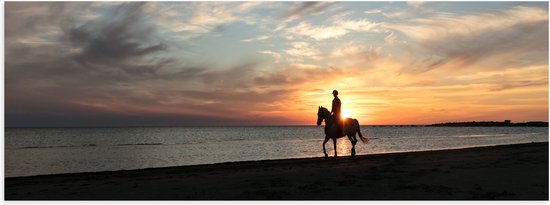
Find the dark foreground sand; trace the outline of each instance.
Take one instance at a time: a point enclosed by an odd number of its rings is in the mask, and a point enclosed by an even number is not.
[[[452,150],[359,156],[354,159],[348,157],[336,158],[316,158],[244,162],[125,171],[55,175],[45,176],[10,178],[5,178],[5,200],[61,199],[82,200],[107,200],[124,199],[129,200],[148,199],[152,200],[171,199],[304,199],[312,200],[329,199],[387,199],[396,200],[419,199],[509,199],[548,200],[548,143],[532,143],[526,144]]]

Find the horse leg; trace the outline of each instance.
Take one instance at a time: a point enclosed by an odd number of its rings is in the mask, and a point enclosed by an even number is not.
[[[327,155],[325,148],[325,144],[328,142],[329,138],[330,137],[326,136],[323,143],[323,150],[325,157],[328,157],[328,153]]]
[[[351,157],[354,157],[356,153],[355,150],[356,139],[354,142],[354,137],[351,137],[355,135],[348,135],[348,139],[349,139],[352,145],[351,153]]]
[[[353,157],[356,155],[355,146],[357,142],[357,139],[355,138],[355,134],[350,134],[349,133],[348,138],[350,141],[352,145],[351,154],[352,158]]]
[[[334,149],[335,154],[334,157],[337,157],[337,148],[336,144],[337,138],[335,137],[333,138],[331,139],[333,139]]]

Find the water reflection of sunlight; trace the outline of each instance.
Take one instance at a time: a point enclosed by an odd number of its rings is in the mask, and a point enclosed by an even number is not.
[[[338,155],[350,155],[351,151],[351,144],[347,138],[348,137],[344,137],[337,140],[337,147]]]

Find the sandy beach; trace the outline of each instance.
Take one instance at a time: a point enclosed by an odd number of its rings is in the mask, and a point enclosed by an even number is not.
[[[195,200],[199,199],[214,200],[315,200],[331,199],[344,200],[482,200],[548,200],[548,143],[521,144],[450,150],[368,155],[360,156],[353,159],[348,157],[295,159],[242,162],[122,171],[66,174],[26,177],[5,178],[5,200]]]

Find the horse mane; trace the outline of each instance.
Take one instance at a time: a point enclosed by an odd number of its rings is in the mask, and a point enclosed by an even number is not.
[[[326,108],[322,106],[319,107],[325,118],[326,121],[328,119],[326,118],[331,118],[331,112]]]

